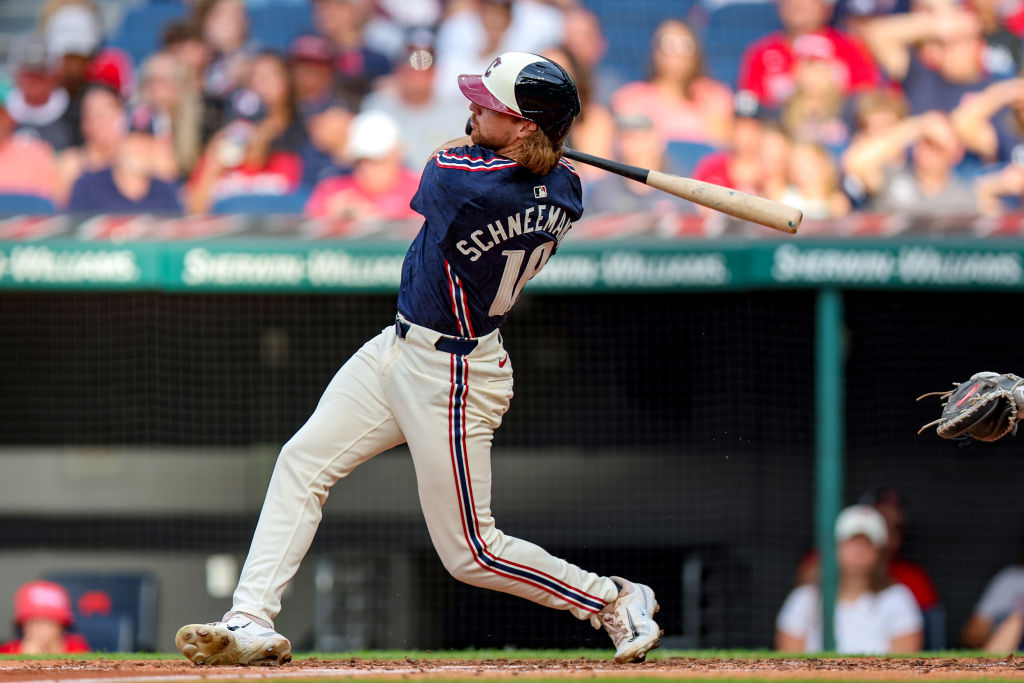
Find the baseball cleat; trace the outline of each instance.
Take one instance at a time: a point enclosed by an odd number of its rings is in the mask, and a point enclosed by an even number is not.
[[[197,665],[279,665],[291,662],[291,645],[287,638],[243,615],[235,614],[226,621],[206,624],[190,624],[179,629],[175,637],[175,644],[184,656]]]
[[[607,605],[599,612],[591,616],[590,620],[595,629],[605,628],[616,647],[615,663],[642,662],[649,651],[658,647],[662,632],[653,617],[660,609],[652,589],[645,585],[633,583],[618,577],[610,577],[617,585],[621,586],[619,594],[615,600]]]

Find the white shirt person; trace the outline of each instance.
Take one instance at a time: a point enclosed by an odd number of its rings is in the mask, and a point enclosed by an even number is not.
[[[834,630],[836,651],[845,654],[882,654],[919,651],[923,645],[923,618],[914,596],[908,588],[891,580],[888,576],[883,551],[887,537],[884,519],[872,506],[856,505],[845,509],[837,518],[836,527],[837,552],[840,576],[835,606]],[[814,652],[823,650],[822,610],[819,587],[809,584],[796,587],[786,599],[776,619],[776,649],[791,652]]]

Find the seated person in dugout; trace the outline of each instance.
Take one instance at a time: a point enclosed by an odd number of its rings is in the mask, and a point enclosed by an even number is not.
[[[83,635],[68,632],[73,622],[70,596],[62,586],[48,581],[36,580],[22,585],[14,595],[14,621],[18,635],[16,639],[0,644],[0,654],[67,654],[88,652],[90,648]]]
[[[873,507],[868,505],[854,505],[842,511],[836,521],[835,532],[839,570],[839,583],[836,597],[834,626],[836,651],[845,654],[887,654],[919,651],[923,645],[923,618],[912,593],[906,586],[894,582],[888,574],[884,549],[888,541],[885,518]],[[823,649],[822,611],[819,587],[813,584],[805,584],[794,589],[783,604],[776,621],[776,650],[788,652],[815,652]]]

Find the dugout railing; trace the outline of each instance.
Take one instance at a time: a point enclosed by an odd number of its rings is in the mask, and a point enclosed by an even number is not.
[[[909,504],[907,555],[932,571],[947,617],[945,639],[951,645],[989,575],[1016,558],[1021,515],[1017,482],[1024,473],[1014,440],[968,450],[915,431],[939,409],[912,399],[980,369],[1022,372],[1016,312],[1024,289],[1024,244],[1018,219],[929,222],[872,217],[809,227],[795,238],[776,238],[750,226],[618,219],[586,221],[530,286],[504,329],[516,372],[516,399],[495,440],[495,511],[500,525],[596,571],[633,575],[658,586],[669,644],[690,647],[768,647],[775,613],[792,584],[796,564],[815,545],[824,557],[823,583],[832,580],[831,520],[867,486],[882,482],[899,484]],[[215,616],[225,608],[232,570],[244,555],[276,450],[304,419],[337,366],[391,318],[409,225],[344,234],[349,228],[306,224],[284,217],[167,221],[54,217],[0,222],[0,308],[3,322],[0,463],[0,594],[11,594],[19,581],[63,569],[150,572],[161,582],[158,640],[167,642],[178,622]],[[602,645],[599,635],[509,598],[455,585],[441,570],[422,525],[408,461],[398,452],[374,459],[333,492],[315,548],[286,599],[281,625],[302,646],[432,647]]]

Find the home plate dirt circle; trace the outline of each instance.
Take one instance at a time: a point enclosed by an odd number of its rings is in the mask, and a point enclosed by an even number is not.
[[[300,679],[334,679],[370,677],[391,678],[487,678],[524,677],[566,678],[608,676],[624,677],[641,676],[684,678],[804,678],[850,680],[898,680],[925,677],[936,679],[965,678],[1007,679],[1024,680],[1024,659],[1006,658],[901,658],[717,659],[673,657],[652,659],[643,664],[617,665],[609,661],[585,659],[518,659],[454,660],[432,659],[372,660],[355,658],[334,660],[302,659],[281,667],[200,667],[179,659],[136,661],[106,660],[0,660],[0,683],[71,681],[78,683],[125,683],[193,681]]]

